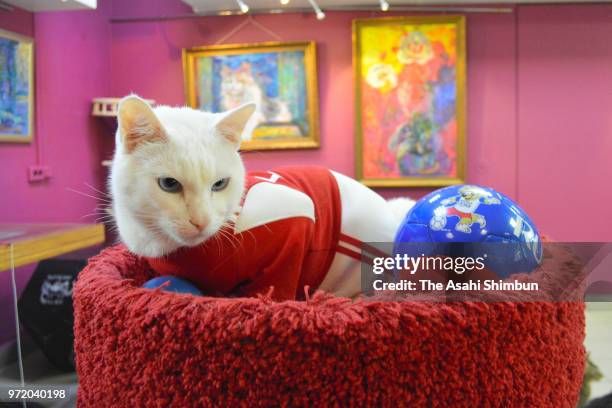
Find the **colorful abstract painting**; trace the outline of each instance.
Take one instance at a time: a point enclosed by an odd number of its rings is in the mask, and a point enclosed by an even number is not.
[[[184,51],[184,60],[188,103],[193,107],[212,112],[219,112],[234,108],[246,103],[254,102],[258,105],[254,116],[254,130],[246,136],[241,146],[242,150],[318,147],[318,132],[315,47],[314,43],[265,43],[248,45],[230,45],[207,47],[200,47]]]
[[[354,21],[357,137],[357,174],[363,183],[373,186],[437,186],[461,183],[464,177],[465,153],[465,51],[464,18],[459,16],[436,16],[432,17],[399,18],[358,20]]]
[[[33,44],[31,39],[26,37],[0,30],[0,141],[15,142],[31,142],[33,131],[32,127],[33,109]]]

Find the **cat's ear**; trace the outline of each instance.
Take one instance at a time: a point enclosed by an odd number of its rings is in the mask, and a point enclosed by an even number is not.
[[[142,143],[155,143],[165,141],[166,137],[163,127],[150,106],[146,101],[135,95],[131,95],[123,98],[119,103],[117,116],[120,140],[127,152],[131,152]]]
[[[248,103],[223,113],[223,115],[216,126],[219,134],[231,143],[238,149],[242,139],[242,135],[249,121],[256,109],[256,103]]]

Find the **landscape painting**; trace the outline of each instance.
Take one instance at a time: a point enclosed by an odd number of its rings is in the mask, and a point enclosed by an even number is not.
[[[31,142],[33,135],[33,102],[34,98],[33,75],[33,42],[31,38],[0,30],[0,142]]]
[[[310,42],[301,43],[271,43],[201,47],[184,50],[185,85],[188,103],[192,107],[212,112],[219,112],[234,108],[249,102],[254,102],[258,105],[251,122],[253,131],[246,133],[240,150],[251,150],[319,147],[315,43]]]
[[[425,186],[440,186],[462,183],[465,176],[465,24],[463,16],[419,17],[354,20],[354,57],[356,90],[356,113],[357,177],[366,185],[378,187]]]

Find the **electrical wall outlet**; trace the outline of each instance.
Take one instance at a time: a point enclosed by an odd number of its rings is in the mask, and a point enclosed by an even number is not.
[[[41,165],[31,165],[28,169],[28,179],[30,183],[35,183],[45,181],[51,177],[51,172],[49,167]]]

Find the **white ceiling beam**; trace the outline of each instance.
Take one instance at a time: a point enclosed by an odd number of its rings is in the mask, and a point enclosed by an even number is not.
[[[32,12],[61,11],[95,9],[97,8],[97,0],[2,0],[2,2],[18,8],[24,9]]]

